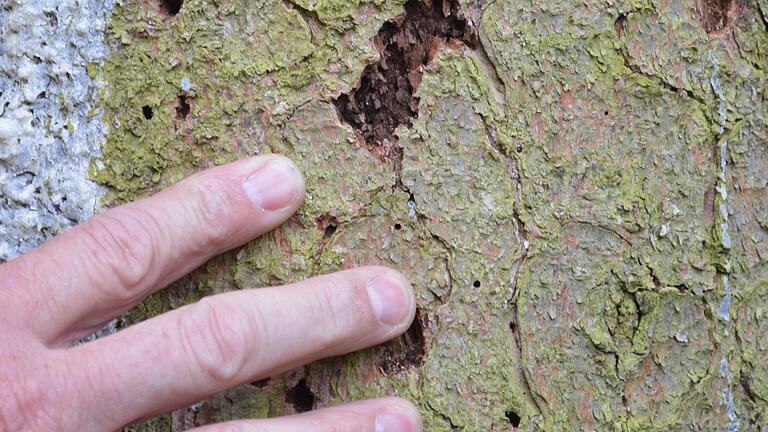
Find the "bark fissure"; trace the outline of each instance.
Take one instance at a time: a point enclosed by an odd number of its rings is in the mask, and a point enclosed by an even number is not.
[[[702,104],[706,104],[703,98],[697,95],[691,90],[684,88],[678,87],[666,81],[662,78],[645,72],[637,65],[631,61],[631,57],[624,47],[619,51],[623,59],[625,67],[631,71],[632,73],[643,77],[653,82],[661,88],[669,91],[677,95],[685,96]]]
[[[528,251],[530,247],[524,222],[521,217],[520,206],[523,202],[523,195],[522,180],[516,159],[508,154],[498,141],[497,132],[493,126],[484,118],[485,131],[488,141],[493,149],[509,162],[507,167],[510,177],[515,185],[516,198],[513,207],[513,219],[515,226],[515,235],[521,247],[520,251],[521,255],[513,264],[510,277],[511,297],[506,304],[514,306],[514,314],[509,328],[513,333],[513,340],[520,355],[518,361],[521,379],[525,386],[525,390],[536,411],[537,416],[543,414],[542,406],[539,400],[541,397],[542,403],[546,403],[540,394],[534,392],[530,382],[531,378],[525,369],[522,357],[523,348],[519,336],[516,331],[518,326],[517,303],[520,294],[519,279],[520,270],[528,256]],[[491,63],[495,71],[495,64]]]
[[[663,89],[667,90],[678,95],[684,95],[702,104],[707,105],[703,98],[697,95],[692,90],[678,87],[666,81],[662,78],[646,72],[642,70],[640,66],[634,63],[625,43],[621,48],[616,50],[622,58],[625,66],[628,69],[634,74],[641,76],[653,82]],[[629,12],[619,15],[615,21],[614,27],[619,40],[623,42],[624,37],[624,33],[627,23],[629,15],[634,12]]]
[[[455,425],[452,420],[448,415],[444,413],[432,406],[430,402],[426,402],[426,407],[430,410],[437,416],[444,420],[450,428],[452,432],[463,432],[464,429]]]
[[[764,11],[760,3],[757,3],[756,9],[757,8],[758,15],[762,23],[765,28],[765,30],[768,34],[768,12]]]

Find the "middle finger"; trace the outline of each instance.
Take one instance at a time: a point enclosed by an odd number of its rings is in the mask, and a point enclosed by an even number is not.
[[[211,297],[144,322],[109,337],[69,350],[69,360],[83,371],[99,371],[99,377],[88,377],[96,388],[90,391],[88,412],[100,413],[97,427],[107,429],[119,427],[145,417],[161,414],[196,401],[235,385],[272,376],[312,361],[361,349],[389,340],[407,330],[415,315],[415,302],[411,287],[400,274],[384,268],[371,267],[320,277],[284,287],[234,292]]]

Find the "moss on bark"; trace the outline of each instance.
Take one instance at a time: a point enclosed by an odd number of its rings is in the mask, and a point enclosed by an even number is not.
[[[134,1],[117,8],[111,24],[112,54],[98,75],[109,84],[103,104],[111,131],[102,159],[93,161],[92,176],[111,188],[108,203],[118,203],[158,190],[196,170],[255,154],[277,152],[291,156],[305,172],[309,191],[305,207],[288,224],[264,238],[218,258],[173,287],[153,297],[124,318],[124,326],[211,293],[277,284],[357,265],[386,264],[403,270],[418,291],[419,324],[407,337],[386,346],[315,364],[265,382],[239,387],[172,416],[134,428],[144,430],[177,428],[242,417],[280,415],[297,411],[286,393],[304,379],[318,407],[366,397],[396,395],[412,399],[422,410],[428,431],[539,430],[757,430],[768,421],[766,385],[768,236],[766,66],[768,62],[768,7],[763,0],[714,2],[633,0],[588,2],[536,1],[461,2],[463,18],[479,32],[480,43],[474,48],[456,41],[439,46],[417,89],[418,118],[396,130],[400,152],[384,160],[337,113],[332,100],[354,88],[364,68],[378,57],[372,41],[382,24],[404,12],[402,1],[255,1],[208,2],[189,0],[171,17],[152,1]]]

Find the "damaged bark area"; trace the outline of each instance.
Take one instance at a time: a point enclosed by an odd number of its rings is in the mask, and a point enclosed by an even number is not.
[[[159,0],[159,6],[161,10],[166,16],[171,17],[175,16],[180,12],[183,5],[184,0]]]
[[[730,27],[740,14],[743,8],[742,0],[700,0],[700,7],[702,18],[702,24],[707,33],[713,36],[721,36],[728,33]]]
[[[396,145],[395,130],[402,125],[411,126],[411,120],[418,115],[419,98],[415,96],[421,82],[424,68],[434,57],[439,48],[447,44],[463,43],[473,48],[477,42],[477,33],[460,14],[459,0],[408,0],[405,5],[405,13],[385,23],[373,41],[381,56],[378,61],[366,67],[362,74],[359,86],[347,94],[343,94],[333,101],[342,119],[353,127],[363,138],[368,149],[383,159],[399,159],[400,150]]]
[[[416,316],[410,328],[399,338],[383,346],[379,355],[378,365],[385,375],[391,375],[408,369],[412,367],[417,367],[421,366],[426,354],[426,340],[425,336],[426,318],[422,317],[421,313],[417,310]]]

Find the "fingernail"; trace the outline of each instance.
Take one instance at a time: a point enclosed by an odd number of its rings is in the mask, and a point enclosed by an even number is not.
[[[281,158],[276,158],[261,166],[244,181],[242,186],[245,193],[257,208],[268,211],[277,211],[287,208],[296,201],[301,189],[301,176],[293,164]]]
[[[415,432],[416,429],[413,421],[405,412],[395,412],[391,411],[389,412],[383,413],[377,416],[376,420],[375,429],[376,432]]]
[[[408,310],[409,301],[404,288],[401,283],[396,282],[389,278],[385,277],[378,277],[369,283],[367,287],[369,300],[373,311],[375,315],[382,323],[393,326],[401,323],[405,317]]]

